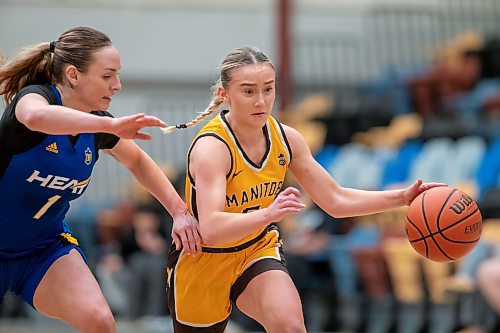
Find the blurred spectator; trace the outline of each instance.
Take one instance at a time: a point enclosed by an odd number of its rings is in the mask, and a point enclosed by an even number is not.
[[[123,316],[128,314],[129,310],[129,300],[126,292],[128,281],[128,274],[121,256],[120,251],[119,237],[122,231],[123,223],[117,209],[110,208],[102,211],[96,216],[97,224],[97,239],[98,257],[95,269],[95,275],[101,286],[104,295],[113,313],[118,316]]]
[[[413,105],[416,112],[427,118],[436,116],[442,113],[442,104],[448,98],[455,94],[467,92],[473,88],[481,75],[481,61],[476,52],[483,46],[483,37],[473,32],[465,32],[458,35],[452,40],[443,46],[436,55],[432,66],[426,71],[410,80],[409,85],[411,93]]]
[[[481,292],[488,302],[493,308],[497,314],[500,314],[500,258],[497,256],[486,260],[480,264],[478,274],[478,285]]]
[[[332,235],[343,224],[330,221],[331,218],[322,211],[316,205],[311,205],[306,211],[293,218],[288,218],[279,225],[283,233],[283,238],[286,255],[287,267],[301,297],[306,326],[309,331],[324,331],[332,328],[336,320],[333,310],[336,297],[336,291],[329,259],[329,248]]]
[[[121,253],[125,262],[128,272],[130,278],[130,282],[127,287],[127,291],[130,302],[130,310],[129,314],[132,319],[148,316],[162,316],[167,314],[166,295],[165,296],[166,281],[165,272],[167,251],[169,246],[167,239],[166,231],[161,222],[161,214],[155,206],[150,205],[142,205],[138,207],[133,219],[133,228],[122,237],[121,242]]]

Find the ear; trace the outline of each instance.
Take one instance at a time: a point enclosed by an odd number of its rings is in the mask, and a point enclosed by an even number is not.
[[[221,86],[220,85],[217,89],[217,93],[220,98],[222,98],[223,102],[227,104],[228,102],[228,97],[225,89]]]
[[[73,87],[77,86],[78,76],[78,69],[73,65],[68,65],[65,69],[65,73],[66,79],[67,79],[70,86]]]

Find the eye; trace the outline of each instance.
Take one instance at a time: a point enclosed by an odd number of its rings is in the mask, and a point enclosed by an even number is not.
[[[265,92],[269,92],[273,91],[273,87],[269,87],[265,89]]]
[[[253,93],[253,90],[249,89],[245,89],[244,91],[244,95],[245,94],[249,95]]]
[[[109,79],[113,76],[109,75],[104,75],[103,78],[105,79]]]

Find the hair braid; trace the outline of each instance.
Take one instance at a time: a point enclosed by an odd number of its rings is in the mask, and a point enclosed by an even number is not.
[[[218,110],[223,103],[223,99],[215,93],[208,107],[204,111],[200,112],[198,116],[194,119],[186,123],[182,124],[174,125],[163,128],[160,129],[167,134],[179,129],[183,129],[188,128],[195,126],[202,121]]]

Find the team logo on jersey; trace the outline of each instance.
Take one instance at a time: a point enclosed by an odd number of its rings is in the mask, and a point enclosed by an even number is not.
[[[57,143],[55,142],[52,143],[45,147],[46,151],[47,151],[57,154],[58,154],[58,150]]]
[[[278,159],[279,165],[284,166],[286,165],[286,161],[284,156],[283,153],[281,153],[278,155]]]
[[[63,191],[69,188],[73,194],[82,194],[84,190],[90,182],[90,177],[85,180],[81,181],[61,176],[48,174],[47,176],[40,175],[40,171],[34,170],[30,177],[25,180],[31,183],[38,183],[42,187],[44,187]]]
[[[85,151],[85,163],[86,165],[90,165],[92,161],[92,152],[90,148],[88,146]]]

